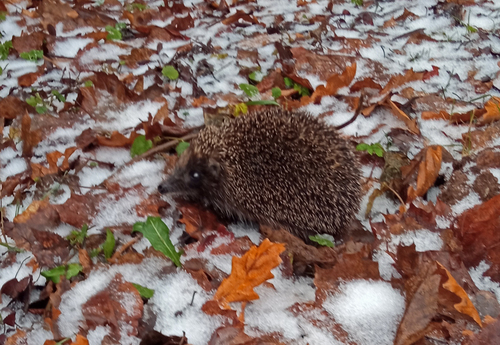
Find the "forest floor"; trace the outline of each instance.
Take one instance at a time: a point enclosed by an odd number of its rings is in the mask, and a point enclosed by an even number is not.
[[[380,1],[352,0],[166,1],[78,0],[6,0],[0,3],[0,169],[1,195],[0,280],[0,344],[302,344],[319,345],[500,344],[500,5],[496,1],[466,0]],[[209,212],[159,194],[156,187],[167,177],[190,138],[202,125],[275,106],[306,111],[332,125],[342,125],[360,111],[354,121],[340,131],[360,159],[363,171],[361,208],[347,235],[334,245],[324,236],[317,245],[307,244],[283,230],[259,229],[258,225],[222,222]]]

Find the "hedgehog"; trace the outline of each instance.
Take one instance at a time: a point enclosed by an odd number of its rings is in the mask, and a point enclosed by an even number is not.
[[[311,235],[322,233],[330,234],[337,238],[343,233],[358,211],[361,191],[359,163],[346,141],[339,136],[336,128],[305,112],[294,112],[277,108],[247,114],[225,122],[218,127],[209,125],[203,129],[179,158],[173,172],[158,188],[160,193],[167,193],[212,209],[219,216],[262,224],[275,228],[284,228],[293,234],[306,240]]]

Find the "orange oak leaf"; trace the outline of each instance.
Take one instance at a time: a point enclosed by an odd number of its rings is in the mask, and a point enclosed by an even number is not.
[[[13,220],[14,223],[24,223],[28,221],[32,216],[38,212],[38,210],[48,205],[49,203],[48,197],[44,199],[33,201],[26,209],[25,211],[15,217]]]
[[[482,116],[481,123],[490,123],[497,120],[500,120],[500,98],[498,97],[494,97],[488,101],[485,105],[485,107],[486,113]]]
[[[454,308],[461,313],[470,316],[478,325],[482,327],[481,319],[477,310],[471,301],[464,289],[459,285],[455,279],[445,267],[441,263],[437,262],[438,266],[443,269],[448,277],[448,279],[442,286],[447,290],[458,296],[461,300],[460,303],[454,304]]]
[[[60,171],[65,171],[69,169],[69,159],[72,154],[76,151],[76,147],[70,147],[65,150],[64,154],[58,151],[54,151],[47,154],[46,155],[49,168],[47,168],[40,164],[36,163],[30,163],[32,170],[32,179],[34,180],[39,177],[52,174],[56,174]],[[64,156],[64,159],[59,168],[57,162],[58,164],[59,159]]]
[[[78,334],[76,337],[75,341],[70,344],[73,345],[88,345],[89,343],[89,341],[84,337],[82,335]]]
[[[270,271],[279,265],[282,261],[279,256],[285,249],[284,244],[273,243],[266,239],[258,247],[254,246],[245,254],[241,258],[233,257],[232,262],[232,271],[229,277],[223,280],[214,297],[214,300],[218,301],[221,306],[229,309],[228,303],[233,302],[242,302],[254,300],[259,298],[258,294],[252,289],[275,276]]]
[[[380,93],[380,95],[383,95],[409,82],[418,80],[422,80],[424,73],[422,72],[414,72],[412,68],[405,73],[405,75],[397,75],[391,78],[384,88]]]
[[[338,90],[344,87],[349,86],[353,79],[356,73],[356,64],[354,63],[351,65],[346,67],[345,71],[340,75],[334,74],[327,79],[326,86],[320,85],[316,89],[310,97],[306,96],[301,98],[301,104],[302,106],[306,105],[310,103],[316,103],[320,101],[323,96],[331,96],[336,94]]]
[[[422,160],[419,164],[416,189],[413,188],[413,186],[409,186],[408,191],[407,202],[414,200],[417,196],[423,196],[432,185],[433,185],[437,178],[441,167],[442,155],[442,146],[436,146],[434,147],[428,147]]]

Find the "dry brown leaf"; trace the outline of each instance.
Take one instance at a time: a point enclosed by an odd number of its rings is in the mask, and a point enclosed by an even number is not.
[[[442,284],[442,287],[456,295],[461,299],[460,303],[454,304],[454,308],[461,313],[469,316],[474,319],[477,324],[482,327],[481,319],[477,310],[471,301],[464,289],[459,285],[455,279],[445,267],[441,263],[437,262],[438,266],[445,271],[448,278],[446,282]]]
[[[316,103],[320,101],[323,96],[331,96],[335,95],[339,89],[350,85],[356,73],[356,64],[354,63],[351,65],[346,67],[345,71],[341,75],[335,74],[329,77],[327,81],[326,86],[320,85],[316,89],[310,97],[306,96],[301,98],[301,104],[302,106],[306,105],[310,103]]]
[[[390,107],[394,115],[399,119],[405,123],[410,131],[418,135],[420,134],[420,131],[417,125],[416,120],[417,119],[410,119],[408,115],[396,106],[396,105],[392,100],[388,99],[387,103]]]
[[[26,110],[26,112],[22,119],[21,134],[21,138],[23,142],[23,154],[22,152],[23,157],[29,157],[32,155],[33,149],[39,142],[41,139],[41,135],[39,131],[31,131],[31,119],[29,115]]]
[[[48,198],[46,198],[42,200],[36,200],[31,203],[26,209],[25,211],[15,217],[13,220],[14,223],[24,223],[28,221],[32,216],[38,212],[38,210],[50,204]]]
[[[241,258],[233,257],[232,262],[232,270],[230,276],[223,280],[219,288],[214,296],[214,300],[218,301],[222,307],[229,309],[228,303],[233,302],[242,302],[254,300],[259,298],[258,294],[252,289],[275,276],[270,271],[279,265],[282,261],[279,256],[285,249],[284,244],[273,243],[266,239],[258,247],[254,246],[244,255]]]
[[[5,345],[12,345],[27,344],[27,337],[26,332],[25,332],[19,328],[18,328],[15,333],[8,338],[7,339],[5,343]]]
[[[433,185],[437,178],[441,167],[442,155],[442,146],[436,146],[434,147],[427,147],[426,149],[425,156],[422,160],[419,165],[416,189],[412,186],[409,186],[407,194],[407,202],[414,200],[416,197],[423,196],[432,185]]]
[[[500,98],[498,97],[492,97],[485,105],[484,109],[485,107],[486,112],[482,117],[480,121],[482,123],[490,123],[494,121],[500,120]]]
[[[102,146],[117,147],[125,147],[130,145],[134,142],[135,138],[139,136],[139,134],[135,132],[135,131],[130,134],[129,138],[128,138],[122,134],[117,131],[113,131],[109,137],[102,136],[98,135],[96,139],[98,143]]]

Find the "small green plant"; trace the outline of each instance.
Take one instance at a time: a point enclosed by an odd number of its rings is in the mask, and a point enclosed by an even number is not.
[[[155,291],[138,284],[132,283],[132,284],[137,290],[142,298],[148,299],[152,297],[153,297]]]
[[[26,60],[35,62],[41,59],[43,59],[43,51],[41,50],[30,50],[32,51],[20,53],[20,57]]]
[[[71,242],[69,243],[73,246],[78,245],[82,246],[84,242],[87,237],[88,225],[84,224],[81,229],[80,231],[75,230],[71,231],[70,235],[69,235],[65,238]]]
[[[113,233],[108,229],[106,229],[106,239],[102,247],[103,252],[105,256],[105,258],[109,260],[112,256],[115,247],[116,241]]]
[[[0,242],[0,246],[6,247],[9,252],[21,253],[25,251],[24,250],[16,247],[10,246],[9,244],[2,242]]]
[[[371,155],[375,154],[379,157],[383,157],[385,152],[385,151],[380,143],[369,144],[363,143],[361,143],[356,146],[356,150],[361,151],[365,151],[369,154]]]
[[[40,114],[42,114],[46,113],[48,109],[46,104],[42,98],[41,97],[39,93],[35,93],[37,94],[34,96],[33,95],[29,97],[26,101],[27,104],[35,108],[36,112]]]
[[[116,22],[115,27],[108,25],[104,28],[108,33],[108,34],[106,38],[108,40],[121,40],[122,38],[122,30],[126,28],[126,23],[117,23]]]
[[[52,90],[51,93],[56,98],[61,102],[63,103],[67,101],[66,100],[64,96],[56,90]]]
[[[127,11],[132,12],[133,12],[136,10],[141,12],[148,8],[148,6],[143,4],[137,3],[131,3],[133,4],[128,4],[126,7]]]
[[[479,30],[478,29],[470,24],[470,13],[471,15],[470,11],[468,15],[467,23],[466,23],[462,21],[458,18],[455,17],[455,18],[460,24],[466,28],[468,34],[475,33]]]
[[[351,0],[351,3],[357,6],[363,6],[363,0]]]
[[[239,86],[249,98],[253,98],[259,95],[260,94],[258,88],[252,85],[248,84],[240,84]],[[246,106],[259,105],[280,105],[274,100],[257,100],[255,101],[249,101],[245,103]],[[238,116],[240,112],[243,113],[247,113],[245,112],[247,111],[243,112],[244,108],[240,108],[238,114]]]
[[[233,113],[234,116],[237,117],[241,114],[245,114],[248,112],[248,108],[247,104],[243,103],[240,103],[235,106]]]
[[[7,41],[2,44],[0,44],[0,59],[2,60],[6,60],[9,54],[11,48],[13,47],[12,42],[13,41]]]
[[[177,145],[175,149],[177,153],[178,157],[179,156],[190,146],[190,143],[185,141],[181,140]]]
[[[285,86],[289,87],[287,88],[292,88],[298,92],[300,96],[310,96],[310,92],[309,89],[297,83],[296,83],[291,79],[287,77],[285,77],[284,80]]]
[[[243,84],[239,84],[240,89],[250,98],[254,97],[258,95],[259,95],[259,91],[257,87],[253,86],[254,85],[247,84],[241,83]]]
[[[310,236],[309,235],[309,239],[314,242],[318,243],[319,245],[328,247],[333,248],[335,245],[333,236],[332,236],[325,234],[316,234],[318,235]]]
[[[249,79],[257,83],[262,81],[264,74],[262,72],[258,71],[253,71],[255,72],[250,73],[248,77],[249,77]]]
[[[92,87],[94,85],[92,81],[90,80],[88,80],[84,82],[84,87]]]
[[[136,138],[135,139],[131,147],[130,153],[132,158],[133,157],[143,154],[153,147],[153,142],[150,140],[146,140],[146,137],[143,135],[141,135]]]
[[[134,224],[133,228],[133,232],[141,232],[150,242],[154,249],[160,251],[165,255],[172,260],[172,261],[177,267],[181,266],[180,258],[182,253],[177,251],[170,239],[170,231],[166,224],[162,221],[160,217],[148,217],[146,222],[138,222]]]
[[[52,281],[57,284],[61,281],[61,276],[65,276],[68,280],[77,275],[84,269],[80,264],[73,263],[66,265],[62,265],[52,269],[46,271],[42,271],[41,274],[43,276],[48,280]]]
[[[3,21],[5,21],[6,20],[7,12],[3,11],[0,11],[0,22]]]
[[[277,87],[273,87],[271,91],[272,91],[272,96],[275,100],[276,99],[280,97],[282,93],[281,94],[281,89]]]
[[[166,65],[168,66],[164,66],[162,70],[162,75],[166,77],[171,80],[176,80],[179,78],[179,74],[177,70],[172,66],[170,65]]]

